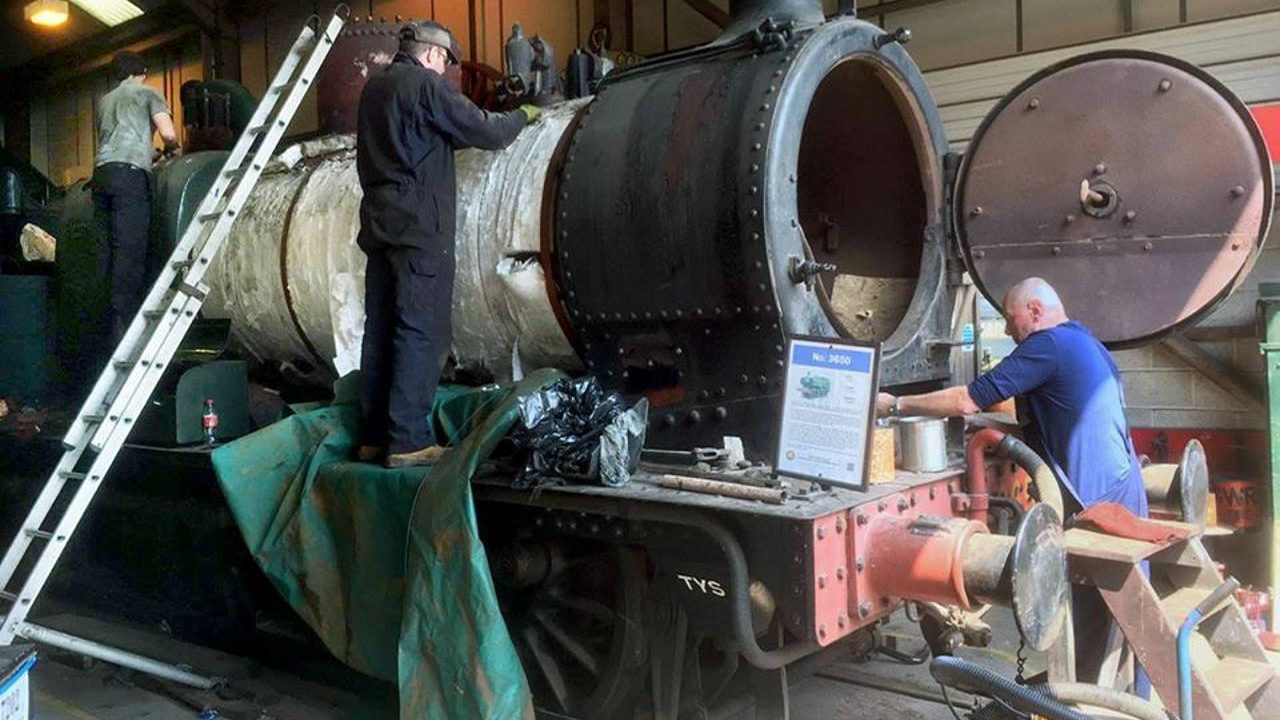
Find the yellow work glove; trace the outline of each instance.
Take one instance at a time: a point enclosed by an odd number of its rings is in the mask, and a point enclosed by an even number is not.
[[[532,124],[538,121],[541,117],[543,112],[541,108],[526,103],[519,108],[526,116],[527,120],[526,124]]]

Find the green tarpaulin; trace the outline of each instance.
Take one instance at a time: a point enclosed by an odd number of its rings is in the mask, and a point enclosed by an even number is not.
[[[389,470],[371,464],[351,462],[357,419],[350,376],[339,383],[334,404],[302,408],[300,413],[213,451],[213,464],[236,521],[254,557],[285,598],[339,659],[364,673],[399,684],[401,718],[417,720],[513,719],[534,717],[528,685],[500,613],[483,546],[479,539],[469,480],[518,417],[517,399],[557,381],[559,373],[541,370],[508,387],[476,389],[443,388],[436,398],[435,419],[440,436],[453,439],[455,449],[433,467]]]

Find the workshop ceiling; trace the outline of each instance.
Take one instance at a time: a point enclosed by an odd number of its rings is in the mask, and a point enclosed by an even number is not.
[[[24,8],[31,0],[0,0],[0,69],[11,68],[72,44],[91,40],[95,35],[107,29],[105,25],[73,3],[69,3],[70,16],[66,23],[53,27],[38,26],[24,19]],[[130,0],[145,13],[165,4],[165,0]]]

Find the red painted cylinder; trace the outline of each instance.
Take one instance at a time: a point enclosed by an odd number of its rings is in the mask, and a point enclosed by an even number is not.
[[[882,595],[970,607],[970,601],[965,584],[965,548],[973,534],[988,534],[985,524],[972,520],[926,516],[913,518],[883,517],[874,519],[869,535],[868,570],[872,586]]]

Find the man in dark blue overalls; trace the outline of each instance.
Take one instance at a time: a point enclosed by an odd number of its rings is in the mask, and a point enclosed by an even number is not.
[[[430,21],[411,23],[401,29],[399,50],[390,65],[369,79],[361,94],[358,113],[357,167],[363,193],[357,242],[367,256],[365,304],[366,316],[360,379],[361,438],[357,457],[366,462],[384,458],[387,467],[429,464],[444,453],[435,436],[430,417],[435,391],[450,348],[452,295],[455,269],[456,185],[454,150],[467,147],[497,150],[510,145],[525,126],[538,118],[539,110],[532,106],[506,113],[489,113],[478,108],[443,76],[446,65],[458,62],[451,32],[441,25]]]
[[[1068,491],[1065,501],[1068,516],[1103,502],[1120,503],[1140,519],[1148,516],[1147,496],[1124,413],[1123,389],[1119,372],[1105,347],[1080,323],[1070,320],[1056,291],[1041,278],[1027,278],[1010,289],[1002,302],[1007,334],[1017,343],[1015,350],[998,365],[969,384],[920,395],[897,397],[880,392],[876,409],[881,416],[904,415],[952,416],[973,414],[1012,397],[1018,397],[1018,420],[1024,424],[1025,441],[1047,461]],[[1104,660],[1110,615],[1099,593],[1093,587],[1073,587],[1073,621],[1076,639],[1077,673],[1082,681],[1093,682]]]

